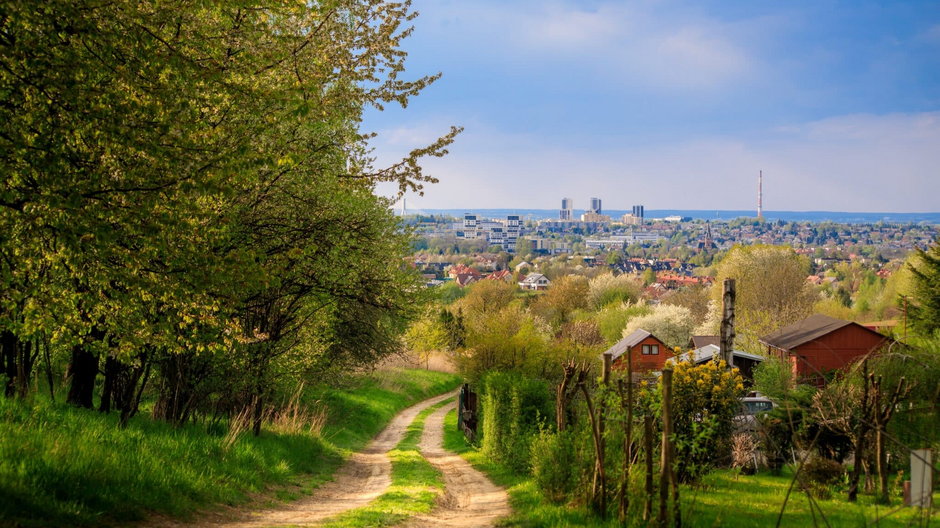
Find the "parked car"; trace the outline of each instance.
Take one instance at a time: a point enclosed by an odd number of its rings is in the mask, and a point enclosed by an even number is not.
[[[756,391],[751,391],[744,397],[740,399],[741,403],[741,408],[737,415],[733,419],[736,430],[740,432],[753,431],[757,430],[757,415],[771,411],[776,405],[771,399]]]

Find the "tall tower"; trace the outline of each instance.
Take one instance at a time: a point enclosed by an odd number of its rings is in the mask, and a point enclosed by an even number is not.
[[[593,213],[601,214],[602,210],[601,200],[600,198],[592,197],[590,200],[590,212],[595,212]]]
[[[572,220],[573,211],[573,200],[570,198],[562,198],[562,205],[559,216],[560,220]]]
[[[404,197],[402,198],[401,211],[401,215],[403,218],[406,214],[406,198]]]
[[[757,198],[757,215],[758,219],[763,219],[762,206],[762,169],[759,173],[758,191]]]

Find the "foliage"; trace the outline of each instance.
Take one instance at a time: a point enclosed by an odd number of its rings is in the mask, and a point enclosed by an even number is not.
[[[686,307],[665,304],[653,305],[650,313],[632,318],[623,330],[623,337],[638,329],[642,329],[651,333],[672,348],[688,346],[695,325],[690,310]]]
[[[908,307],[911,327],[922,336],[926,338],[938,337],[940,333],[940,238],[928,251],[917,249],[916,258],[909,266],[909,270],[913,274],[912,283],[911,302]]]
[[[554,328],[558,328],[568,321],[573,311],[587,307],[590,284],[588,278],[578,275],[566,275],[555,280],[547,291],[532,304],[531,311],[549,322]]]
[[[597,322],[598,328],[607,343],[611,345],[623,337],[623,331],[629,321],[635,317],[645,315],[651,313],[651,308],[645,304],[612,303],[599,310],[594,317]]]
[[[697,327],[703,323],[708,314],[709,302],[709,290],[703,285],[684,286],[661,300],[663,303],[687,308],[691,313],[694,325]]]
[[[214,503],[238,504],[249,499],[249,495],[283,484],[300,485],[307,489],[324,481],[341,465],[346,452],[360,450],[396,413],[419,400],[453,389],[461,381],[454,375],[417,370],[379,371],[376,375],[352,379],[350,388],[307,387],[301,400],[302,405],[328,410],[328,421],[319,436],[268,432],[258,437],[240,436],[230,449],[224,449],[226,422],[173,426],[141,416],[131,419],[126,429],[116,428],[118,417],[45,401],[38,395],[29,400],[0,399],[0,495],[0,522],[24,526],[101,525],[111,520],[124,524],[153,512],[181,517]]]
[[[533,440],[531,450],[531,474],[535,483],[548,500],[558,503],[565,502],[578,486],[578,480],[583,466],[590,465],[591,460],[585,460],[583,445],[576,436],[576,431],[570,430],[554,432],[544,427]]]
[[[739,345],[752,348],[757,346],[757,339],[779,328],[811,315],[815,296],[805,279],[809,271],[809,261],[789,248],[760,245],[747,246],[736,246],[717,264],[715,282],[712,289],[713,309],[720,313],[724,279],[731,278],[736,279],[735,322]],[[710,329],[716,335],[718,327]]]
[[[530,445],[534,436],[538,433],[541,421],[552,421],[554,405],[550,398],[550,391],[544,382],[525,377],[517,373],[501,372],[491,372],[482,379],[481,412],[482,450],[489,457],[518,471],[528,471],[529,465]]]
[[[793,375],[789,364],[776,357],[770,356],[753,368],[753,388],[772,399],[781,400],[794,387]]]
[[[743,380],[736,368],[729,371],[723,361],[710,361],[698,366],[686,361],[679,361],[674,364],[672,413],[678,475],[683,482],[696,480],[723,457],[729,455],[728,448],[733,430],[733,418],[740,408],[740,398],[744,393]],[[661,383],[659,397],[661,399]]]
[[[636,302],[642,291],[641,287],[632,276],[624,274],[618,275],[607,273],[592,278],[589,283],[588,300],[588,306],[596,310],[615,302],[624,303],[631,303]]]

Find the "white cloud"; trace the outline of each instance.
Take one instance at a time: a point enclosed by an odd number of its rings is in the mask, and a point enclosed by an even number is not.
[[[608,209],[625,209],[637,202],[652,208],[721,209],[752,209],[756,202],[756,179],[758,170],[764,170],[764,205],[767,210],[938,211],[940,152],[940,112],[914,114],[848,115],[810,122],[747,137],[719,137],[673,143],[605,149],[569,148],[544,142],[527,135],[511,135],[483,127],[470,127],[446,158],[429,160],[426,166],[442,183],[427,188],[425,198],[409,198],[409,205],[426,208],[496,207],[509,208],[555,208],[561,196],[570,196],[583,205],[590,196],[600,196]]]
[[[752,53],[754,36],[777,22],[767,18],[728,22],[703,14],[670,11],[659,2],[626,4],[618,2],[606,2],[592,9],[566,2],[501,3],[497,6],[478,3],[471,7],[461,4],[430,5],[427,23],[437,26],[441,39],[466,39],[464,48],[472,50],[473,55],[495,61],[549,63],[573,76],[589,75],[603,81],[636,87],[684,91],[718,88],[740,82],[757,67],[760,61]]]

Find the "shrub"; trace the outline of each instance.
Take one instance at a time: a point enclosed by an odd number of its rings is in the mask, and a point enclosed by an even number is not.
[[[529,447],[533,436],[538,433],[540,420],[554,420],[553,405],[548,387],[545,382],[528,378],[516,373],[494,371],[484,376],[481,403],[482,435],[482,451],[493,460],[506,465],[517,471],[523,472],[529,470]]]
[[[535,482],[546,498],[554,502],[564,502],[572,490],[576,488],[579,469],[575,443],[575,439],[570,431],[554,432],[543,428],[538,435],[534,437],[531,449],[531,471]]]
[[[840,482],[843,478],[845,473],[844,466],[836,461],[821,457],[814,457],[804,463],[801,469],[800,478],[801,484],[817,498],[826,499],[831,497],[831,486]]]
[[[687,482],[696,480],[722,457],[730,455],[730,442],[733,431],[733,418],[740,407],[739,397],[744,393],[743,380],[737,369],[728,370],[723,361],[716,362],[712,361],[699,365],[686,361],[679,361],[674,365],[672,410],[678,475],[681,480]]]

